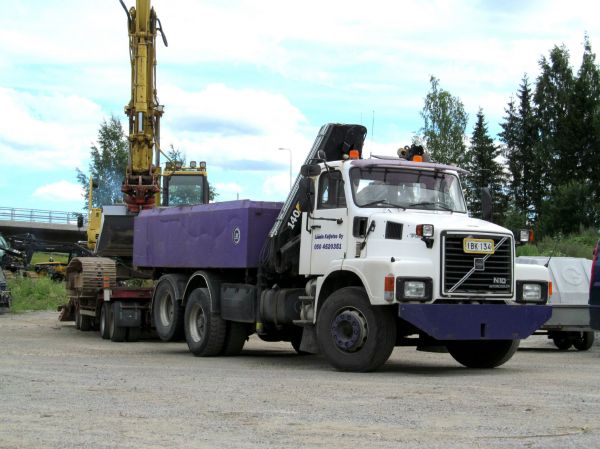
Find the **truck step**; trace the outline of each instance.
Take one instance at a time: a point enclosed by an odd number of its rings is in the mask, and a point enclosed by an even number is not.
[[[295,325],[304,327],[305,326],[312,326],[313,324],[312,320],[294,320],[291,322]]]

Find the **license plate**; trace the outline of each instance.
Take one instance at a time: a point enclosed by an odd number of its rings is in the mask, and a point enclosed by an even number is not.
[[[465,253],[478,254],[494,254],[494,241],[490,239],[484,239],[465,238],[463,241],[463,250]]]

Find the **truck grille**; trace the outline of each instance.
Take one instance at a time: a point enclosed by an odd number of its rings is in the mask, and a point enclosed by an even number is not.
[[[507,235],[470,234],[460,233],[445,233],[442,237],[442,295],[453,297],[489,296],[498,297],[507,297],[512,295],[513,285],[513,244],[512,237]],[[479,254],[465,253],[463,249],[463,241],[466,238],[494,240],[494,254]]]

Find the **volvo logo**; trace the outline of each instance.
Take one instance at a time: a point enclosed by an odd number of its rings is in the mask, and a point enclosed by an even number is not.
[[[232,233],[232,240],[234,244],[234,245],[238,245],[240,243],[241,237],[241,232],[239,228],[240,227],[235,227]]]
[[[474,270],[477,271],[484,271],[485,269],[485,259],[483,258],[475,258],[474,261]]]

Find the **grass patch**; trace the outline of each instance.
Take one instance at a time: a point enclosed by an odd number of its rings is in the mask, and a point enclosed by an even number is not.
[[[56,310],[59,305],[65,304],[68,300],[67,294],[64,282],[55,282],[46,277],[35,278],[23,277],[15,277],[6,281],[11,292],[12,300],[11,312],[16,313],[38,310]]]
[[[55,253],[49,252],[51,253],[41,252],[35,252],[32,257],[30,265],[34,265],[38,263],[44,263],[48,262],[52,258],[56,262],[68,263],[68,254],[62,253]]]

